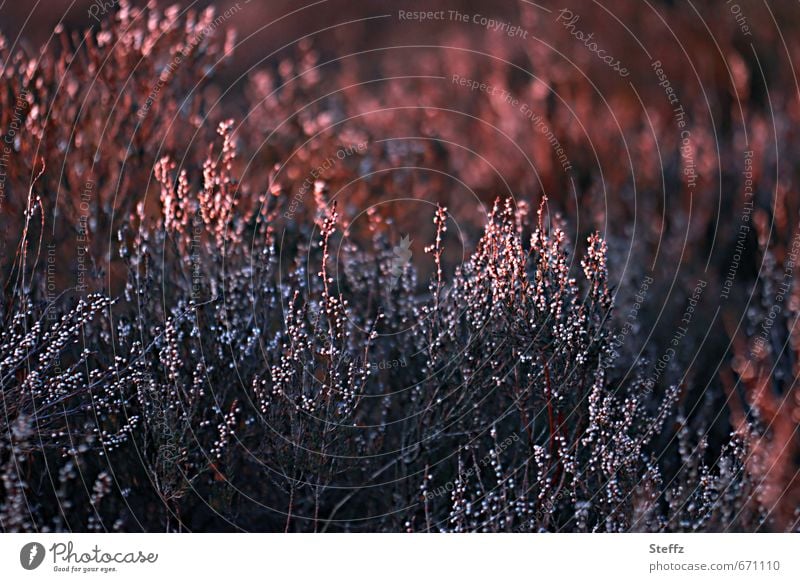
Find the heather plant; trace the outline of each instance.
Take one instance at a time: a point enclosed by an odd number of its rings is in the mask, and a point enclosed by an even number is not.
[[[0,123],[17,131],[0,201],[2,292],[0,340],[0,525],[4,531],[407,531],[411,532],[668,531],[789,531],[798,529],[796,300],[793,238],[772,234],[766,210],[755,211],[754,233],[742,244],[764,260],[764,271],[741,270],[760,304],[748,305],[743,284],[732,288],[735,305],[746,305],[743,327],[726,311],[722,336],[732,347],[707,346],[702,333],[706,315],[692,305],[692,331],[679,336],[647,307],[661,298],[654,284],[646,297],[639,280],[668,280],[687,243],[709,253],[702,235],[711,217],[690,220],[644,201],[644,240],[626,255],[606,216],[629,225],[631,189],[616,167],[600,185],[580,152],[574,163],[586,204],[577,209],[543,126],[569,151],[582,152],[565,110],[523,68],[506,60],[458,60],[460,75],[489,76],[550,114],[531,132],[531,120],[463,93],[430,88],[430,79],[360,83],[358,66],[344,60],[329,75],[323,54],[305,38],[292,54],[244,79],[241,102],[219,102],[214,75],[230,57],[233,38],[212,12],[120,5],[83,37],[58,28],[59,47],[47,46],[35,57],[1,44]],[[489,126],[495,124],[542,167],[538,186],[524,179],[527,159],[513,161]],[[657,180],[647,136],[636,129],[634,159],[649,184]],[[441,54],[426,52],[417,65],[433,77],[453,64]],[[706,141],[711,125],[697,121],[698,163],[716,164]],[[786,196],[775,207],[775,221],[788,227],[796,203]],[[673,278],[689,299],[700,269]],[[719,372],[700,369],[692,362],[711,353],[723,363]],[[727,266],[707,275],[710,288],[724,289]],[[687,317],[687,302],[666,306],[666,319]],[[478,161],[466,155],[484,140],[496,147]],[[601,149],[603,159],[619,159],[623,145],[613,142]],[[644,257],[655,247],[667,260],[647,269]],[[452,96],[469,115],[448,122]],[[590,133],[608,131],[612,120],[601,114]],[[722,225],[720,239],[736,244],[736,229]],[[757,155],[755,173],[768,174],[769,158]],[[606,207],[591,197],[602,187],[610,190]],[[526,48],[516,61],[546,62]],[[412,94],[424,102],[397,115]],[[673,132],[661,129],[659,144],[672,144]],[[378,65],[391,74],[397,62],[387,57]]]

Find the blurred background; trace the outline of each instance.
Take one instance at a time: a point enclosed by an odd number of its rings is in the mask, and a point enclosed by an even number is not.
[[[52,152],[41,189],[67,191],[56,212],[69,217],[83,183],[91,182],[98,193],[93,256],[110,255],[109,231],[129,217],[141,193],[150,212],[157,213],[160,187],[152,172],[161,155],[169,155],[197,176],[220,121],[233,118],[240,192],[246,199],[266,190],[294,202],[281,229],[290,234],[313,225],[315,180],[330,199],[339,200],[345,223],[356,236],[368,210],[384,214],[395,224],[395,239],[406,235],[427,245],[435,235],[431,218],[435,203],[446,205],[460,234],[448,242],[447,267],[452,270],[476,242],[489,207],[498,196],[536,208],[546,199],[548,212],[559,216],[580,257],[588,235],[596,230],[607,240],[618,327],[624,325],[632,305],[639,305],[621,365],[643,362],[652,370],[670,348],[689,305],[697,305],[676,350],[656,376],[658,385],[689,386],[682,399],[688,411],[703,403],[716,413],[708,432],[714,451],[757,400],[775,428],[762,444],[774,459],[776,491],[793,491],[785,515],[798,498],[800,337],[794,326],[800,306],[794,250],[800,209],[800,86],[794,64],[800,61],[800,5],[794,2],[653,0],[542,2],[417,1],[214,2],[213,34],[204,35],[190,65],[179,64],[168,75],[169,94],[157,81],[178,50],[168,46],[151,59],[146,38],[112,37],[145,57],[138,61],[122,51],[103,63],[85,46],[108,43],[106,20],[130,18],[143,3],[46,1],[0,4],[5,65],[20,51],[33,58],[43,45],[60,55],[82,54],[73,73],[71,58],[49,62],[49,83],[66,80],[56,102],[64,113],[54,119],[88,119],[93,130],[71,135],[69,122],[51,121],[43,131]],[[6,217],[13,216],[37,171],[35,145],[21,144],[8,172]],[[182,2],[147,24],[156,40],[163,20],[186,14],[192,23],[210,2]],[[16,89],[8,81],[0,114],[4,129],[13,124]],[[115,291],[114,264],[96,266],[94,288]],[[76,252],[64,249],[59,266],[66,282],[75,269]],[[89,170],[83,166],[100,151],[126,152]],[[74,250],[75,231],[61,224],[53,237]],[[420,258],[421,288],[433,265]],[[637,300],[644,279],[653,279],[644,301]],[[13,248],[16,232],[7,226],[5,248]],[[426,20],[400,13],[438,12]],[[789,280],[788,293],[776,291]]]

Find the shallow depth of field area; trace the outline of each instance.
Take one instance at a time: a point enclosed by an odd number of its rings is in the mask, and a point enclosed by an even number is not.
[[[582,0],[560,6],[522,2],[277,2],[101,2],[0,9],[0,532],[228,532],[779,532],[800,530],[800,194],[800,93],[794,63],[800,59],[800,7],[784,3],[597,2]]]

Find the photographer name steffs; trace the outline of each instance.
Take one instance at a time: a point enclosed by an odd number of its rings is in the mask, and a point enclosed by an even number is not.
[[[52,556],[55,571],[67,571],[69,565],[103,565],[126,564],[152,564],[158,560],[159,554],[150,552],[146,553],[142,551],[120,552],[106,552],[96,545],[88,551],[76,551],[72,541],[66,543],[56,542],[49,548],[49,552]]]

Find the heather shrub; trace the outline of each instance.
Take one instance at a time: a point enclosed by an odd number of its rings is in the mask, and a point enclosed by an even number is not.
[[[229,57],[233,39],[211,11],[140,9],[121,1],[118,12],[82,38],[59,29],[60,43],[35,57],[0,46],[3,68],[0,122],[22,121],[7,167],[2,212],[0,371],[0,524],[4,531],[673,531],[786,531],[798,528],[796,365],[795,319],[800,308],[793,285],[793,237],[771,235],[766,210],[755,212],[756,238],[743,243],[768,269],[741,273],[761,302],[746,308],[743,327],[728,314],[715,321],[688,301],[705,272],[693,268],[672,278],[686,296],[664,305],[665,319],[695,318],[681,337],[648,304],[661,298],[661,283],[643,291],[641,280],[669,280],[673,263],[647,267],[651,249],[679,262],[686,243],[707,250],[702,228],[644,202],[644,241],[625,254],[620,234],[606,231],[607,213],[628,225],[630,186],[618,171],[607,173],[608,206],[593,199],[578,209],[552,152],[519,116],[487,107],[467,93],[455,99],[477,118],[503,126],[519,149],[543,160],[540,185],[526,183],[524,163],[510,159],[486,127],[446,117],[452,95],[414,79],[407,86],[353,83],[361,71],[346,61],[322,75],[322,54],[305,39],[273,68],[258,69],[244,82],[242,101],[220,103],[213,75]],[[460,61],[462,75],[492,74],[542,106],[549,98],[514,65]],[[561,107],[553,102],[548,119],[568,150],[579,146]],[[601,187],[580,154],[575,161],[583,198]],[[418,65],[430,74],[449,72],[446,56],[428,52]],[[426,107],[367,115],[378,100],[397,108],[418,94]],[[701,284],[695,302],[723,286],[727,265]],[[633,153],[648,183],[657,175],[644,144]],[[483,140],[496,147],[479,163],[465,155]],[[710,354],[723,363],[717,372],[693,363]],[[619,159],[622,146],[610,142],[599,155]],[[747,293],[739,284],[732,289],[736,306],[746,305]],[[590,132],[602,133],[612,121],[601,115]],[[736,244],[736,230],[723,225],[721,239]],[[420,140],[388,140],[389,128]],[[794,201],[776,205],[786,224]],[[685,238],[658,235],[685,227]],[[716,164],[705,145],[697,158]],[[390,73],[397,62],[387,58],[378,65]],[[706,345],[706,330],[722,340]],[[709,130],[700,120],[695,135]]]

